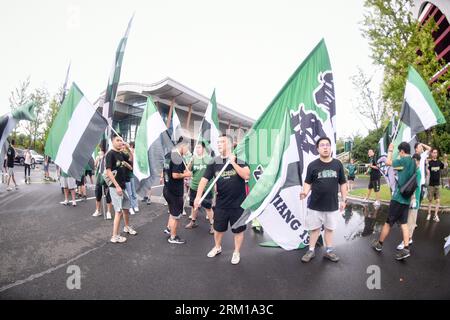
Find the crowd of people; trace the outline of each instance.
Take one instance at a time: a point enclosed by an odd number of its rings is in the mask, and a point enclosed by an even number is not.
[[[219,155],[211,157],[204,142],[199,142],[194,149],[194,155],[190,156],[189,145],[181,139],[165,157],[160,179],[169,215],[164,230],[168,243],[181,245],[187,242],[179,236],[180,218],[184,213],[187,198],[192,209],[186,229],[195,229],[199,224],[198,220],[200,209],[204,208],[209,225],[209,233],[214,235],[214,245],[206,256],[213,258],[222,252],[222,238],[230,226],[234,237],[234,248],[230,263],[238,265],[246,226],[232,227],[244,213],[241,205],[249,191],[246,184],[250,177],[250,166],[233,154],[233,139],[223,134],[218,141]],[[397,247],[396,260],[402,260],[409,257],[419,209],[423,198],[427,195],[429,202],[427,220],[439,221],[441,174],[449,170],[446,155],[442,161],[438,159],[438,150],[417,142],[412,157],[409,143],[403,142],[398,146],[399,158],[393,159],[394,144],[389,145],[386,165],[393,167],[397,174],[397,185],[392,195],[387,219],[378,238],[371,244],[374,249],[380,253],[394,223],[400,224],[403,241]],[[123,233],[133,237],[138,233],[130,223],[130,216],[140,211],[133,172],[134,143],[126,143],[118,134],[111,138],[111,149],[106,152],[102,146],[94,162],[95,170],[87,165],[82,176],[75,179],[57,167],[57,174],[64,196],[63,205],[76,206],[77,193],[82,200],[87,199],[86,182],[87,178],[95,188],[95,210],[92,217],[100,217],[105,211],[106,219],[114,219],[110,241],[114,243],[124,243],[128,239],[121,235],[120,228],[123,216]],[[333,234],[337,227],[337,219],[347,206],[347,193],[353,189],[358,170],[353,158],[346,167],[338,160],[333,158],[331,139],[322,136],[315,144],[320,157],[309,163],[299,201],[308,198],[304,227],[310,232],[309,248],[301,259],[305,264],[315,257],[316,246],[322,230],[324,230],[325,258],[336,263],[340,260],[333,246]],[[369,162],[366,173],[370,176],[367,197],[363,200],[367,202],[373,189],[376,199],[373,206],[380,207],[381,172],[373,150],[368,150]],[[11,182],[17,190],[18,185],[14,176],[14,163],[15,155],[14,142],[12,140],[4,161],[7,190],[12,191]],[[30,183],[31,153],[26,149],[24,163],[25,183]],[[44,179],[50,179],[49,170],[50,159],[46,156],[44,164]],[[151,203],[151,188],[144,202]],[[409,193],[404,191],[410,184],[412,189]],[[107,204],[102,206],[103,199]]]

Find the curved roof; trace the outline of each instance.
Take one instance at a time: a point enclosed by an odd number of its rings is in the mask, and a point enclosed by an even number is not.
[[[171,101],[174,99],[175,104],[179,106],[192,106],[192,111],[198,113],[204,114],[210,99],[172,79],[168,77],[160,81],[152,84],[147,84],[135,82],[128,82],[120,83],[118,87],[116,100],[123,103],[132,104],[133,102],[133,93],[136,101],[142,100],[142,96],[149,96],[156,97],[161,100]],[[234,123],[241,123],[242,127],[250,128],[253,124],[255,120],[231,109],[221,104],[217,103],[218,111],[218,115],[221,122],[226,121],[226,122],[230,121]],[[97,105],[104,96],[104,91],[95,103]]]

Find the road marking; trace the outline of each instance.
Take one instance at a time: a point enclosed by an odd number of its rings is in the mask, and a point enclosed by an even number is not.
[[[11,284],[4,286],[0,288],[0,292],[2,292],[11,288],[30,282],[47,274],[49,274],[59,269],[60,269],[86,255],[100,248],[101,248],[107,244],[107,241],[100,246],[96,248],[93,248],[69,260],[65,263],[59,265],[48,269],[42,272],[35,274],[32,275],[25,279],[21,280],[19,280]]]

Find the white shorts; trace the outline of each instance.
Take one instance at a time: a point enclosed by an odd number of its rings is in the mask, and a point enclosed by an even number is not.
[[[74,178],[70,177],[65,177],[61,176],[60,179],[60,184],[62,188],[66,188],[70,190],[75,189],[76,187],[76,183]]]
[[[130,200],[128,194],[125,189],[126,188],[122,189],[123,196],[119,196],[115,187],[110,187],[109,190],[112,202],[115,212],[119,213],[122,212],[122,209],[130,209],[130,204],[131,206]]]
[[[305,225],[308,230],[313,230],[320,229],[323,224],[325,228],[329,230],[335,230],[337,226],[337,222],[339,214],[339,210],[333,211],[318,211],[307,208],[306,218]]]
[[[14,168],[8,167],[8,170],[7,171],[9,176],[14,176]]]

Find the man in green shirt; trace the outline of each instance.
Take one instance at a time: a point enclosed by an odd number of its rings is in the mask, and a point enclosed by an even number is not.
[[[194,209],[194,201],[196,197],[198,186],[200,181],[203,176],[207,166],[213,159],[207,154],[205,150],[205,145],[203,141],[197,145],[195,152],[196,152],[189,166],[189,170],[192,172],[192,176],[189,193],[190,206],[192,207],[191,221],[187,224],[185,228],[190,229],[194,228],[198,226],[197,220],[198,214],[198,209]],[[205,208],[210,225],[209,233],[214,235],[213,224],[213,212],[212,208],[213,192],[209,192],[208,194],[202,203],[202,207]],[[209,183],[204,190],[208,189],[211,183]]]
[[[402,260],[410,256],[409,243],[409,232],[407,223],[408,217],[408,213],[411,200],[411,197],[405,198],[400,192],[400,188],[416,173],[416,164],[410,155],[410,145],[406,142],[401,142],[398,147],[400,159],[392,160],[392,157],[394,145],[392,143],[389,145],[386,165],[391,166],[398,172],[398,180],[396,188],[390,203],[388,218],[382,229],[379,240],[375,240],[372,244],[372,247],[379,252],[382,250],[383,243],[390,231],[390,229],[396,222],[400,224],[403,237],[404,248],[398,251],[395,258],[398,260]]]

